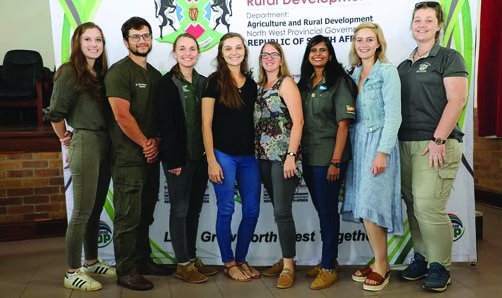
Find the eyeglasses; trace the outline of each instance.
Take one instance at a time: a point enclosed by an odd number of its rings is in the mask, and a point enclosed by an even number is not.
[[[140,41],[141,37],[143,37],[143,40],[148,41],[150,41],[152,36],[151,33],[146,33],[142,34],[137,34],[126,36],[132,40],[130,41],[136,42]]]
[[[424,2],[419,2],[415,4],[415,8],[418,9],[424,7],[436,8],[437,7],[441,5],[437,2],[433,1],[422,1]]]
[[[264,59],[272,58],[273,59],[279,59],[281,56],[282,55],[276,52],[272,53],[271,53],[264,52],[260,54],[261,58]]]

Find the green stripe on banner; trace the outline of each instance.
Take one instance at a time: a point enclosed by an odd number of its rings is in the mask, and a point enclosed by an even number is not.
[[[107,214],[112,222],[114,221],[114,216],[113,197],[113,192],[109,189],[108,191],[107,198],[104,205],[104,208]]]
[[[446,47],[450,38],[452,39],[456,50],[464,57],[468,73],[468,89],[471,89],[472,64],[473,50],[472,44],[473,38],[473,34],[471,16],[469,1],[467,0],[459,0],[454,8],[450,21],[444,29],[444,36],[441,45]],[[446,1],[441,1],[445,12],[445,19],[448,19],[451,6],[454,2],[451,0]],[[464,124],[469,95],[466,100],[466,104],[463,109],[458,122],[460,128],[462,129]]]
[[[173,263],[177,263],[177,260],[168,253],[161,248],[151,237],[150,239],[150,243],[153,249],[157,250],[161,255],[168,259]],[[163,260],[153,254],[153,258],[159,263],[163,264]]]
[[[95,16],[96,13],[102,2],[102,0],[96,0],[93,6],[89,10],[89,20],[94,20]]]
[[[402,264],[402,261],[397,261],[400,260],[404,250],[412,243],[411,237],[407,243],[403,246],[403,242],[407,239],[410,234],[410,231],[408,223],[408,219],[407,218],[404,222],[404,232],[403,236],[397,236],[395,235],[390,238],[387,243],[387,247],[390,247],[395,241],[399,240],[395,247],[394,248],[390,253],[388,256],[388,259],[391,264],[398,264]],[[398,259],[394,262],[392,263],[392,260],[396,254],[397,254],[400,253]],[[373,264],[375,260],[374,257],[369,261],[368,261],[367,265]],[[408,254],[410,250],[408,249],[405,254],[404,259]],[[411,244],[410,248],[413,245]]]
[[[453,30],[458,24],[458,17],[460,13],[461,9],[461,6],[465,0],[460,0],[456,5],[453,12],[451,18],[448,14],[451,8],[449,8],[444,12],[445,16],[445,20],[449,18],[450,22],[447,24],[447,28],[444,28],[444,33],[443,40],[441,43],[442,46],[447,46],[448,41],[452,35]],[[451,0],[450,1],[449,6],[451,6]]]
[[[399,247],[403,247],[399,255],[396,259],[394,263],[395,264],[403,264],[404,261],[413,247],[413,242],[411,237],[410,236],[409,240],[405,243],[404,248],[402,243],[407,239],[411,232],[411,230],[409,226],[409,221],[407,218],[404,222],[404,226],[405,232],[402,238],[402,240],[399,244]]]
[[[474,55],[473,41],[474,35],[472,27],[471,15],[471,11],[469,1],[465,1],[465,2],[462,8],[462,23],[464,46],[463,56],[466,62],[467,69],[469,74],[468,79],[469,77],[468,84],[469,94],[471,89],[471,81],[473,68],[472,67],[472,62]],[[463,128],[467,106],[466,104],[461,114],[459,121],[459,125],[461,129]],[[469,99],[469,95],[468,95],[467,99],[467,103]]]
[[[71,36],[72,28],[74,29],[81,24],[92,20],[97,10],[101,4],[102,0],[74,0],[76,1],[58,0],[64,13],[63,27],[62,31],[61,44],[61,62],[64,63],[69,61],[70,53],[70,40]],[[70,3],[74,9],[75,15],[69,5]]]
[[[69,19],[64,14],[63,22],[61,42],[61,62],[62,64],[67,62],[68,60],[69,62],[70,54],[70,35],[71,35],[70,31],[71,31]]]
[[[78,25],[76,19],[74,18],[70,8],[65,0],[60,0],[57,2],[59,2],[61,6],[64,13],[65,18],[67,18],[72,28],[76,28]]]

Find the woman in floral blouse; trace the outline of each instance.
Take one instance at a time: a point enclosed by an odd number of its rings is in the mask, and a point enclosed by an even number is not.
[[[261,179],[273,203],[275,220],[277,224],[283,257],[280,262],[264,272],[265,276],[272,276],[281,273],[277,283],[277,288],[288,288],[292,286],[294,281],[294,259],[296,252],[296,232],[292,212],[292,203],[296,187],[300,174],[298,149],[301,138],[303,123],[302,107],[300,93],[294,81],[289,75],[283,51],[279,44],[275,42],[268,42],[262,47],[259,62],[260,66],[259,91],[258,99],[256,103],[254,115],[256,131],[256,153],[260,168]]]

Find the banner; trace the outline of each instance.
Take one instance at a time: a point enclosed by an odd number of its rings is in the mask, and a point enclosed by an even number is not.
[[[56,64],[60,65],[69,59],[71,34],[78,24],[91,20],[103,29],[107,44],[106,48],[110,65],[129,54],[123,43],[120,27],[130,16],[141,16],[151,23],[154,38],[152,51],[148,57],[148,62],[165,74],[176,63],[172,53],[172,43],[178,35],[187,32],[196,37],[201,47],[201,54],[196,68],[199,73],[207,76],[215,70],[216,64],[217,45],[222,35],[228,32],[237,32],[243,35],[249,50],[249,63],[257,79],[259,52],[265,41],[274,40],[283,46],[288,64],[294,78],[299,78],[301,62],[308,39],[318,34],[328,36],[333,44],[338,60],[346,66],[354,28],[362,22],[369,21],[377,23],[382,27],[387,43],[387,56],[396,66],[407,57],[416,46],[410,28],[415,0],[194,0],[163,0],[147,1],[113,0],[50,0]],[[473,144],[473,106],[474,90],[470,87],[469,98],[460,120],[460,124],[464,132],[464,157],[447,207],[454,229],[453,261],[477,261],[474,213]],[[462,54],[466,60],[472,88],[474,76],[476,23],[479,0],[442,0],[445,13],[441,45],[454,48]],[[296,191],[293,207],[294,217],[297,231],[297,261],[298,265],[317,264],[321,257],[321,242],[318,216],[313,207],[306,187],[303,183]],[[270,265],[281,257],[277,228],[273,218],[273,209],[267,194],[262,190],[261,212],[249,251],[248,260],[254,265]],[[158,262],[167,263],[175,262],[168,225],[170,201],[164,176],[162,172],[159,199],[155,213],[155,221],[151,228],[150,237],[154,256]],[[207,264],[222,264],[215,235],[216,201],[212,185],[208,184],[201,215],[197,247],[197,253]],[[339,242],[339,263],[344,264],[362,264],[371,261],[371,252],[363,225],[342,221]],[[111,185],[103,213],[100,234],[100,256],[113,264],[113,189]],[[406,219],[404,237],[388,236],[390,264],[404,264],[412,251],[412,243]],[[71,182],[70,171],[65,170],[65,180],[67,187],[66,198],[69,218],[72,208]],[[236,210],[232,223],[232,232],[236,232],[241,217],[240,198],[236,192]]]

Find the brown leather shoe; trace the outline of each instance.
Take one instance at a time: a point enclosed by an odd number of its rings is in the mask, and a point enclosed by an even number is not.
[[[194,265],[198,272],[206,276],[211,276],[217,274],[218,270],[212,267],[204,265],[200,259],[201,258],[197,258],[194,262],[193,260]]]
[[[150,259],[145,262],[137,264],[137,270],[139,274],[144,275],[152,275],[161,276],[170,275],[174,273],[175,269],[175,267],[171,265],[161,264],[157,264],[151,259]]]
[[[262,274],[263,274],[263,276],[271,277],[275,276],[280,275],[283,269],[283,260],[281,257],[280,261],[279,261],[270,267],[264,270]]]
[[[289,287],[293,286],[295,278],[295,272],[287,268],[284,268],[279,277],[277,281],[276,287],[282,289],[291,288]]]
[[[319,263],[319,264],[307,271],[306,274],[307,277],[314,277],[318,275],[320,271],[321,265],[321,263]],[[338,261],[335,261],[335,265],[334,268],[336,272],[340,272],[340,267]]]
[[[149,290],[153,288],[153,283],[143,277],[142,275],[138,274],[136,268],[133,268],[129,274],[128,275],[120,276],[117,279],[117,284],[126,288],[137,291],[144,291]]]
[[[320,270],[319,273],[316,278],[312,283],[311,285],[311,289],[315,290],[324,289],[330,287],[337,279],[337,275],[336,271],[333,271],[333,273],[331,273],[325,270]]]
[[[195,267],[193,262],[191,262],[186,265],[179,265],[177,266],[177,270],[174,277],[190,283],[194,283],[196,284],[205,282],[209,279],[205,275],[201,274]]]

